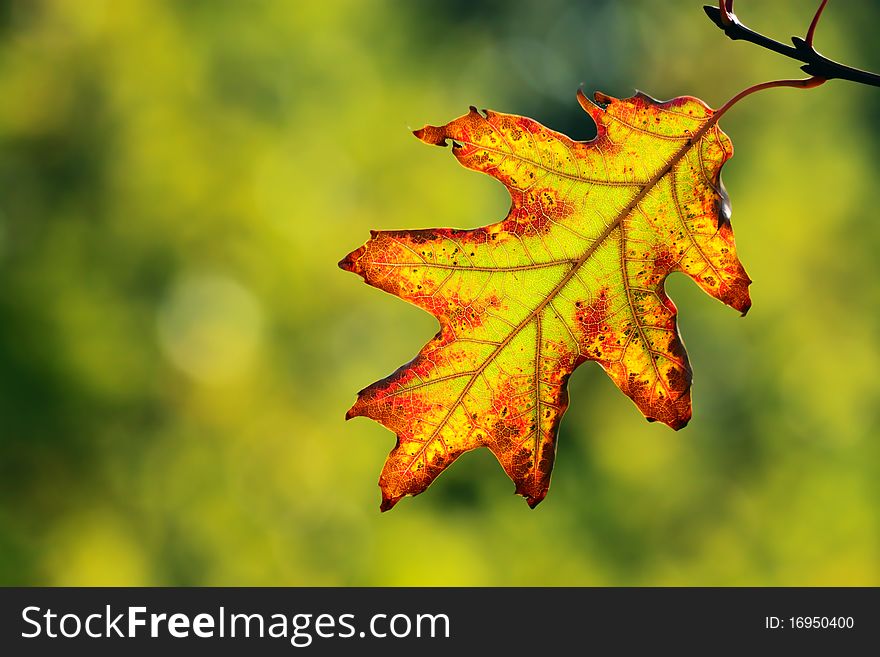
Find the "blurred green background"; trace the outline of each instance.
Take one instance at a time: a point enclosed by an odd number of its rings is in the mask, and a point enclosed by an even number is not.
[[[482,225],[503,218],[509,202],[500,184],[461,168],[448,152],[418,144],[408,130],[460,116],[470,104],[527,115],[576,138],[590,138],[593,127],[574,99],[578,85],[624,97],[637,88],[660,98],[694,94],[716,107],[744,86],[769,78],[800,76],[795,63],[746,43],[729,41],[704,17],[700,0],[429,2],[142,0],[19,0],[0,5],[0,583],[67,585],[880,585],[880,223],[877,208],[880,90],[837,81],[811,91],[771,90],[744,102],[721,121],[737,150],[724,172],[742,259],[753,279],[753,309],[743,320],[680,277],[669,280],[695,373],[693,422],[679,433],[646,422],[593,363],[574,375],[550,496],[531,512],[486,450],[467,454],[425,494],[380,515],[377,476],[395,437],[369,420],[342,421],[357,391],[407,361],[436,330],[435,319],[337,269],[336,262],[376,229]],[[816,37],[821,51],[851,64],[880,71],[878,2],[831,2]],[[781,39],[806,30],[814,3],[738,1],[737,12],[749,25]]]

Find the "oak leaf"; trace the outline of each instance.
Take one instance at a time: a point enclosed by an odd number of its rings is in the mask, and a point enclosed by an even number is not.
[[[661,103],[641,93],[622,101],[597,92],[594,103],[578,92],[578,101],[597,125],[597,137],[580,143],[524,117],[474,109],[444,126],[427,126],[413,133],[427,144],[447,146],[463,166],[494,176],[509,189],[512,205],[504,221],[473,230],[439,229],[370,232],[372,239],[339,262],[341,268],[361,275],[366,282],[427,310],[439,320],[440,329],[411,362],[360,392],[347,417],[370,416],[398,435],[381,475],[382,509],[389,510],[402,496],[419,494],[463,452],[487,446],[533,508],[548,492],[559,424],[568,404],[567,379],[583,361],[596,361],[645,416],[679,430],[691,419],[691,369],[676,324],[676,308],[663,289],[669,273],[686,273],[707,293],[744,314],[749,309],[748,278],[736,254],[727,197],[720,180],[720,169],[732,153],[732,142],[717,126],[716,112],[694,97],[681,97]]]

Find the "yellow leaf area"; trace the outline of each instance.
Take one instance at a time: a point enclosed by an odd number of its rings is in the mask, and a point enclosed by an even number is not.
[[[428,126],[413,133],[425,143],[446,146],[451,139],[453,155],[465,166],[500,180],[510,192],[512,205],[504,221],[472,230],[438,229],[371,232],[371,240],[339,262],[343,269],[359,274],[366,282],[427,310],[439,320],[440,330],[412,361],[362,391],[347,417],[368,416],[395,432],[398,440],[379,477],[385,511],[403,497],[420,493],[462,453],[483,446],[489,448],[532,508],[548,493],[559,423],[568,405],[567,381],[574,369],[587,360],[596,361],[648,419],[681,429],[691,417],[691,370],[676,324],[676,308],[663,289],[670,272],[684,272],[709,294],[745,314],[749,307],[749,279],[737,257],[720,170],[733,151],[729,138],[718,128],[714,111],[696,98],[682,97],[662,103],[642,94],[621,101],[597,92],[594,103],[579,92],[577,100],[598,126],[595,139],[578,143],[525,117],[475,109],[442,127]]]

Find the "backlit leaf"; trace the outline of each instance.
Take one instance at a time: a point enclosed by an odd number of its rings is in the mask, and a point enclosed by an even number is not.
[[[488,446],[531,507],[543,500],[549,487],[559,424],[568,404],[567,381],[574,369],[587,360],[596,361],[645,416],[679,430],[691,418],[691,370],[676,324],[676,308],[663,289],[668,274],[683,271],[709,294],[744,314],[749,309],[749,280],[736,254],[727,198],[720,181],[721,165],[732,156],[731,140],[718,128],[713,110],[691,96],[660,102],[640,93],[623,101],[597,93],[595,103],[578,93],[579,103],[597,124],[598,134],[591,142],[576,142],[525,117],[475,110],[441,127],[427,126],[414,134],[426,143],[444,146],[451,141],[453,154],[465,166],[497,178],[509,189],[512,205],[504,221],[473,230],[439,229],[372,232],[370,241],[341,260],[340,267],[361,275],[366,282],[427,310],[440,321],[440,330],[411,362],[360,392],[348,415],[372,417],[396,433],[398,440],[381,473],[382,510],[390,509],[402,496],[419,494],[463,452]]]

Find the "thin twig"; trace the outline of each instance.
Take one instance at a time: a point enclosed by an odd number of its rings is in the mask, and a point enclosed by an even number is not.
[[[704,6],[704,10],[708,17],[733,40],[744,40],[804,63],[801,69],[812,76],[827,79],[844,79],[863,84],[880,87],[880,75],[845,65],[829,59],[818,53],[812,45],[812,37],[825,2],[821,6],[815,17],[808,33],[808,41],[798,37],[792,37],[793,46],[789,46],[756,32],[744,25],[732,11],[732,2],[725,7],[724,17],[718,6]]]

